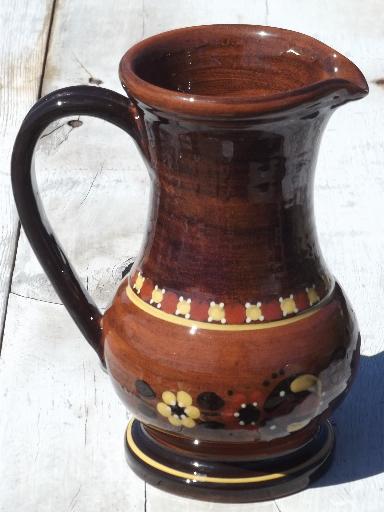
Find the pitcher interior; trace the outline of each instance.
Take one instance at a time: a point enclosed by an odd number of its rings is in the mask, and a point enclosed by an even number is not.
[[[178,31],[171,32],[160,44],[156,41],[137,56],[133,64],[133,69],[139,78],[156,86],[169,90],[196,95],[215,96],[264,96],[292,91],[321,81],[328,78],[337,78],[340,70],[340,61],[345,58],[330,48],[308,37],[289,31],[281,31],[276,32],[268,27],[258,30],[254,27],[232,25],[221,31],[222,26],[208,27],[192,27],[184,38]]]

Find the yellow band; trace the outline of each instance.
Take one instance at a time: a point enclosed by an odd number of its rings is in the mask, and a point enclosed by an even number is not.
[[[273,328],[283,326],[300,321],[313,315],[319,311],[319,304],[307,311],[290,318],[279,320],[254,324],[218,324],[192,320],[167,313],[150,305],[141,299],[132,289],[128,284],[126,291],[128,297],[138,308],[151,315],[162,320],[186,327],[197,329],[228,331],[248,331]]]
[[[156,461],[141,451],[134,441],[132,435],[132,424],[135,419],[131,419],[127,428],[127,442],[129,447],[136,456],[148,465],[158,470],[168,474],[194,482],[218,483],[227,484],[233,484],[254,483],[277,479],[287,476],[283,473],[275,473],[249,477],[232,478],[220,477],[211,477],[199,474],[197,470],[194,474],[177,470]]]

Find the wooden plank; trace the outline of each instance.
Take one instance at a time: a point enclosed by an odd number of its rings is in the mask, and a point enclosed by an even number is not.
[[[46,512],[89,511],[142,511],[144,501],[143,482],[128,470],[123,449],[123,435],[127,420],[126,413],[112,389],[107,375],[103,372],[62,306],[11,295],[6,322],[4,352],[0,364],[1,381],[0,402],[1,406],[0,431],[1,452],[0,465],[0,510],[4,512],[13,510]]]
[[[123,437],[127,421],[127,414],[94,355],[57,300],[22,234],[20,240],[7,316],[0,376],[0,410],[8,413],[0,416],[0,435],[3,445],[0,461],[0,510],[81,511],[99,510],[134,511],[144,509],[144,483],[129,472],[124,456]],[[101,302],[110,298],[131,250],[136,251],[145,220],[145,207],[142,215],[135,215],[145,201],[145,173],[133,144],[123,132],[100,121],[84,118],[82,126],[73,129],[65,123],[57,123],[47,130],[36,156],[36,166],[42,197],[47,213],[85,282]],[[88,0],[83,2],[63,1],[57,3],[42,94],[59,87],[89,83],[88,68],[108,87],[121,90],[117,75],[118,62],[124,51],[141,37],[141,24],[136,26],[142,7],[134,1],[119,1],[109,5],[101,1]]]
[[[14,140],[18,129],[25,114],[38,97],[53,0],[44,0],[31,2],[27,0],[16,0],[12,2],[6,2],[2,3],[0,15],[0,123],[0,282],[0,349],[11,274],[13,267],[16,243],[18,236],[18,220],[14,205],[9,177],[10,159]]]
[[[104,308],[112,296],[127,261],[137,253],[145,223],[148,194],[148,178],[141,158],[131,139],[119,129],[105,122],[93,118],[81,117],[81,127],[73,128],[67,124],[69,118],[53,124],[45,132],[36,155],[36,167],[39,186],[47,214],[60,240],[73,261],[75,268],[100,306]],[[106,13],[105,2],[83,2],[66,1],[58,5],[54,21],[52,38],[43,88],[43,94],[64,86],[90,83],[96,80],[102,81],[103,86],[122,92],[117,72],[119,61],[125,50],[142,37],[142,6],[133,0],[113,2]],[[15,268],[12,291],[21,295],[58,303],[57,297],[24,237],[22,232],[18,252],[18,263]],[[76,218],[77,230],[73,231],[73,223]]]

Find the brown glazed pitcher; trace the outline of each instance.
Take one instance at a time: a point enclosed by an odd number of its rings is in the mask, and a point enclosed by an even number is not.
[[[366,95],[369,88],[360,70],[343,55],[314,39],[298,33],[270,27],[243,25],[215,25],[180,29],[154,36],[133,46],[120,61],[120,79],[129,98],[105,89],[86,86],[65,88],[45,96],[30,110],[17,136],[12,159],[12,183],[20,219],[33,248],[65,306],[106,367],[117,393],[136,418],[127,425],[126,440],[127,459],[135,472],[154,485],[181,495],[228,502],[255,501],[279,497],[305,488],[329,464],[334,444],[334,433],[327,418],[348,392],[358,363],[360,338],[355,316],[343,292],[325,265],[317,240],[313,209],[314,169],[323,129],[335,108]],[[119,126],[134,139],[146,163],[151,179],[151,205],[143,246],[128,276],[122,281],[109,308],[102,316],[77,278],[46,219],[34,183],[31,162],[37,140],[48,124],[62,117],[76,114],[96,116]]]

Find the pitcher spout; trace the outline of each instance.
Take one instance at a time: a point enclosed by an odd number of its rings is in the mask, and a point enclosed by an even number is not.
[[[334,50],[331,49],[331,54],[323,60],[322,64],[324,71],[324,79],[312,86],[317,89],[320,97],[329,97],[332,104],[332,108],[335,108],[350,101],[361,99],[368,94],[369,88],[366,79],[358,67],[345,56]]]

